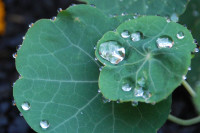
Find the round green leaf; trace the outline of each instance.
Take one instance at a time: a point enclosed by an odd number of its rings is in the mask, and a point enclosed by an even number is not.
[[[113,15],[126,15],[127,12],[129,14],[134,13],[138,13],[142,15],[156,15],[158,14],[162,16],[170,16],[168,17],[174,16],[178,16],[182,14],[185,10],[188,2],[188,0],[80,0],[86,2],[87,4],[91,4],[96,6],[96,7],[100,9],[105,13],[112,16]]]
[[[65,132],[72,133],[129,133],[156,133],[157,129],[160,128],[167,118],[170,110],[171,101],[171,97],[155,105],[151,105],[142,103],[136,107],[132,107],[130,103],[122,104],[111,103],[103,104],[101,93],[97,93],[98,89],[98,80],[100,63],[95,60],[94,50],[94,46],[104,33],[117,27],[122,19],[110,18],[105,15],[97,9],[89,6],[79,5],[81,6],[74,6],[62,11],[58,16],[56,20],[41,20],[35,23],[32,28],[30,28],[26,35],[20,50],[17,52],[16,65],[17,70],[21,74],[21,78],[14,84],[14,97],[18,108],[29,125],[37,132],[41,133],[45,132],[50,133],[61,133]]]
[[[137,19],[126,22],[122,24],[117,28],[116,32],[107,32],[100,40],[97,45],[96,56],[105,66],[102,70],[100,74],[99,81],[99,86],[103,94],[106,98],[114,101],[119,100],[123,102],[128,101],[157,102],[162,100],[170,95],[174,89],[180,85],[183,79],[182,78],[187,72],[190,65],[191,59],[191,52],[194,51],[195,46],[194,41],[190,32],[184,27],[176,23],[172,22],[167,22],[165,18],[154,16],[146,16]],[[120,50],[124,48],[125,52],[125,55],[116,52],[116,49],[113,48],[113,45],[117,45]],[[136,33],[140,33],[141,39],[137,41],[133,40]],[[185,36],[181,39],[177,37],[177,33],[182,32]],[[128,35],[123,37],[124,32],[128,33]],[[125,58],[121,61],[119,61],[121,57]],[[124,84],[127,90],[123,90]],[[113,60],[116,62],[113,63],[109,60]],[[105,43],[109,44],[106,48]],[[117,57],[116,60],[112,57]],[[112,43],[116,42],[117,44]],[[163,47],[166,45],[167,47]]]

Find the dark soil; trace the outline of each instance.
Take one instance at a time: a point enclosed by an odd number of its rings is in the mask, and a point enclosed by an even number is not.
[[[61,8],[65,9],[66,8],[73,3],[78,3],[72,0],[4,0],[6,7],[6,20],[7,22],[6,33],[4,36],[0,36],[0,133],[31,133],[33,132],[24,119],[20,114],[20,113],[16,107],[12,105],[13,98],[12,89],[12,85],[16,80],[18,78],[18,74],[15,68],[15,62],[13,58],[12,59],[12,54],[16,52],[16,47],[22,43],[22,38],[26,32],[29,24],[38,20],[42,18],[50,18],[53,16],[57,15],[57,9]],[[197,115],[191,101],[190,96],[183,87],[179,87],[173,94],[172,114],[181,118],[187,119],[195,117]],[[198,124],[191,126],[184,127],[167,121],[165,125],[159,130],[159,133],[200,133],[200,124]]]

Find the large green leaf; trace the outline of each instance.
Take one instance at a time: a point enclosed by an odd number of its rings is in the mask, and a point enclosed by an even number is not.
[[[89,4],[95,5],[96,7],[100,9],[107,14],[112,16],[113,15],[121,15],[128,13],[128,14],[133,13],[138,13],[142,15],[155,15],[157,14],[163,16],[172,16],[172,17],[177,15],[178,16],[182,14],[185,10],[188,2],[188,0],[81,0],[79,1],[83,1]]]
[[[167,118],[170,110],[171,98],[154,105],[142,103],[136,107],[132,107],[130,103],[122,104],[111,103],[103,104],[101,93],[97,93],[98,87],[98,80],[100,64],[95,60],[94,50],[94,46],[104,33],[117,27],[122,19],[121,17],[118,22],[117,18],[111,19],[95,8],[88,6],[80,5],[82,6],[75,6],[61,12],[58,16],[56,20],[41,20],[35,23],[32,28],[30,28],[25,37],[25,39],[21,48],[17,54],[16,63],[17,71],[21,74],[21,78],[14,84],[14,96],[17,106],[30,126],[37,132],[42,132],[61,133],[65,132],[70,133],[128,133],[155,133],[158,128],[160,128]],[[42,120],[42,127],[49,127],[45,130],[39,126]]]
[[[111,100],[129,101],[156,102],[160,101],[169,96],[175,88],[176,88],[181,84],[183,76],[187,73],[191,60],[191,52],[194,51],[195,46],[193,38],[190,32],[183,26],[173,22],[167,22],[165,18],[154,16],[147,16],[126,22],[122,24],[118,27],[116,31],[109,32],[104,35],[98,43],[96,54],[97,57],[105,66],[100,73],[99,84],[101,91],[105,97]],[[108,61],[114,59],[111,57],[117,57],[119,59],[116,55],[117,51],[111,45],[118,45],[114,43],[118,43],[120,49],[125,48],[125,58],[120,62],[116,59],[116,62]],[[140,33],[141,39],[137,41],[132,41],[133,37]],[[173,46],[163,47],[166,43],[169,43]],[[104,45],[109,43],[109,47]],[[109,57],[107,58],[104,57],[104,54]],[[124,33],[126,36],[122,37]],[[127,90],[122,89],[125,87]],[[162,47],[164,48],[159,48],[158,46]],[[123,56],[122,54],[117,56]]]
[[[200,42],[200,35],[199,37],[200,31],[200,17],[199,19],[200,13],[200,1],[198,0],[191,0],[191,1],[188,6],[186,11],[180,18],[180,23],[185,24],[186,24],[189,29],[191,29],[192,34],[195,39],[197,39],[198,42]],[[193,98],[194,102],[195,105],[198,112],[200,113],[200,106],[199,102],[200,98],[200,63],[200,55],[199,53],[195,53],[195,56],[192,60],[191,66],[191,70],[192,71],[188,72],[187,79],[190,85],[194,88],[197,93],[196,97]]]

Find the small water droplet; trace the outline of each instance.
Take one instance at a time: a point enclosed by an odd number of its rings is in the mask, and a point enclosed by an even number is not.
[[[186,80],[187,78],[184,74],[182,77],[183,80]]]
[[[25,36],[23,36],[22,39],[25,40]]]
[[[29,28],[31,28],[34,24],[35,23],[31,23],[30,25],[29,23]]]
[[[160,48],[171,48],[172,47],[174,43],[172,39],[170,37],[164,36],[162,37],[161,37],[156,40],[157,44],[157,47]]]
[[[130,36],[129,31],[123,31],[121,34],[122,37],[125,38],[129,38]]]
[[[50,19],[53,21],[55,21],[56,20],[56,16],[55,16]]]
[[[17,51],[20,50],[22,45],[18,45],[17,47]]]
[[[178,40],[179,39],[183,39],[185,37],[183,32],[178,32],[177,35]]]
[[[135,107],[136,106],[138,106],[138,101],[134,101],[130,104]]]
[[[195,48],[195,50],[194,50],[197,54],[199,52],[199,48]]]
[[[76,4],[71,4],[71,6],[76,6]]]
[[[144,87],[145,85],[145,79],[143,77],[139,79],[138,78],[137,83],[140,87]]]
[[[188,71],[191,71],[193,69],[190,67],[188,67]]]
[[[62,8],[58,8],[57,13],[58,11],[58,13],[62,11]]]
[[[127,83],[127,84],[122,85],[122,90],[127,92],[132,90],[132,86],[131,85]]]
[[[96,46],[94,46],[94,50],[96,50]]]
[[[17,57],[17,53],[15,53],[11,56],[15,59]]]
[[[141,32],[134,32],[136,33],[132,33],[131,36],[132,41],[137,42],[135,41],[140,41],[142,37],[143,36]]]
[[[118,44],[118,43],[114,41],[111,41],[107,42],[100,44],[99,51],[100,56],[108,61],[113,64],[117,64],[124,60],[125,56],[125,49]]]
[[[93,4],[90,4],[90,6],[95,8],[97,7]]]
[[[22,117],[23,115],[20,111],[19,115]]]
[[[16,103],[14,99],[12,102],[13,107],[14,106],[16,106]]]
[[[177,14],[175,13],[173,13],[170,17],[171,21],[176,22],[180,21],[179,20],[179,18]]]
[[[98,89],[98,93],[101,93],[101,91],[102,90]]]
[[[137,97],[143,97],[144,93],[143,88],[141,87],[138,88],[137,86],[134,90],[134,95]]]
[[[102,97],[103,103],[108,103],[112,101],[108,99],[107,99],[104,97]]]
[[[155,105],[157,103],[155,102],[151,102],[151,105]]]
[[[41,128],[45,130],[45,129],[49,128],[50,125],[48,121],[44,120],[43,119],[40,123]]]
[[[120,100],[117,100],[116,103],[119,104],[120,102]]]
[[[102,65],[99,69],[99,71],[102,71],[103,67]]]
[[[95,58],[95,62],[96,61],[99,59]]]
[[[24,111],[28,111],[30,108],[30,104],[28,102],[24,102],[24,104],[23,102],[21,106]]]
[[[153,95],[147,90],[145,92],[144,90],[143,98],[144,98],[146,103],[148,103],[148,99]]]

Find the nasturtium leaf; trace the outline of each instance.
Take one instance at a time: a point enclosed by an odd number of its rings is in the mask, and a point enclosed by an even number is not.
[[[14,85],[14,97],[18,108],[28,123],[36,132],[61,133],[65,132],[72,133],[143,133],[156,133],[157,129],[159,129],[167,119],[170,110],[171,102],[171,97],[155,105],[141,103],[136,107],[131,106],[131,103],[116,104],[115,102],[103,104],[101,93],[97,93],[98,89],[98,80],[100,64],[95,60],[95,53],[94,46],[97,42],[107,31],[115,29],[123,19],[109,18],[97,9],[89,6],[82,5],[78,6],[74,6],[60,12],[56,20],[48,20],[44,19],[37,22],[28,30],[21,48],[17,53],[16,63],[16,67],[21,76]]]
[[[114,101],[119,100],[123,102],[128,101],[157,102],[162,100],[170,95],[174,89],[180,85],[183,79],[182,78],[187,72],[190,65],[191,59],[191,52],[194,51],[195,46],[193,38],[190,32],[183,26],[173,22],[167,22],[165,18],[160,17],[156,16],[145,16],[137,19],[126,22],[122,24],[118,27],[116,31],[111,31],[106,33],[98,42],[96,52],[96,56],[100,62],[102,62],[105,66],[100,73],[99,82],[99,87],[102,93],[106,98]]]
[[[171,17],[172,15],[174,16],[178,16],[182,14],[185,10],[188,2],[188,0],[80,0],[82,1],[88,3],[86,4],[90,4],[94,5],[108,15],[124,15],[132,13],[137,13],[143,15],[158,15]]]
[[[197,41],[198,42],[200,42],[200,35],[199,37],[200,31],[200,17],[199,19],[200,13],[200,1],[198,0],[192,0],[188,5],[186,10],[184,14],[180,17],[180,23],[182,24],[186,24],[188,28],[189,29],[190,29],[193,36]],[[198,112],[200,113],[200,106],[199,102],[200,98],[200,53],[198,52],[194,54],[194,58],[192,59],[191,66],[192,67],[188,68],[192,70],[188,72],[187,76],[187,80],[188,82],[193,88],[196,92],[196,97],[193,97],[194,104]],[[196,50],[197,52],[198,50],[198,45]]]

